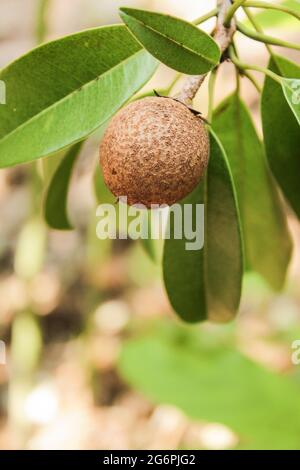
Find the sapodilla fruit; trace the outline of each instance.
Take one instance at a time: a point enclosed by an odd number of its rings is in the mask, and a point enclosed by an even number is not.
[[[195,115],[186,105],[171,98],[159,97],[148,97],[131,103],[119,111],[112,119],[107,128],[100,146],[100,161],[103,171],[105,183],[116,197],[127,197],[127,204],[142,204],[149,207],[153,204],[164,204],[171,205],[180,200],[192,191],[203,175],[208,164],[209,152],[209,140],[206,128],[200,117]]]

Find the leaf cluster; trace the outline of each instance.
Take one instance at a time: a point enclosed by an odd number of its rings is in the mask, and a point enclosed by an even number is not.
[[[299,188],[300,158],[300,66],[271,50],[271,44],[299,50],[300,45],[265,35],[258,20],[262,16],[265,23],[267,12],[285,17],[292,16],[294,21],[299,21],[300,14],[295,5],[245,0],[233,3],[227,12],[225,26],[232,24],[237,9],[244,8],[249,24],[237,23],[239,33],[266,44],[270,55],[267,67],[242,63],[233,40],[227,52],[239,76],[246,76],[255,84],[260,94],[263,141],[259,138],[251,116],[241,96],[238,77],[236,90],[214,110],[213,103],[214,79],[209,87],[211,156],[206,175],[197,188],[182,203],[205,203],[205,247],[200,251],[186,251],[185,240],[166,240],[162,262],[164,282],[171,304],[183,320],[194,322],[208,319],[222,322],[233,318],[238,311],[244,271],[257,271],[275,291],[283,288],[292,252],[292,243],[287,224],[287,205],[300,218],[300,192]],[[67,196],[73,169],[85,139],[105,127],[108,120],[148,82],[161,62],[168,66],[181,74],[204,76],[211,73],[212,79],[226,57],[213,37],[196,26],[218,14],[218,7],[192,22],[159,13],[122,7],[119,14],[125,24],[90,29],[39,46],[0,71],[0,79],[6,84],[7,104],[0,107],[0,168],[28,162],[64,151],[65,156],[57,167],[45,192],[44,217],[51,228],[64,230],[73,228],[68,215]],[[262,92],[249,71],[258,71],[266,75]],[[103,201],[101,176],[97,170],[95,184],[98,200]],[[149,253],[155,252],[148,240],[145,247]],[[169,95],[173,83],[160,94]],[[252,15],[252,9],[261,9],[257,17]]]

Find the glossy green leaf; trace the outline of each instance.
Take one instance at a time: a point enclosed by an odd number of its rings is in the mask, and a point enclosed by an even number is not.
[[[233,348],[215,328],[210,332],[207,328],[198,330],[184,328],[177,325],[163,325],[161,321],[158,326],[145,336],[127,341],[121,354],[119,366],[122,377],[134,388],[156,404],[168,404],[178,407],[192,419],[214,423],[222,423],[230,428],[237,434],[238,439],[237,448],[258,449],[299,449],[300,417],[299,386],[290,379],[270,371],[249,359]],[[187,442],[188,446],[194,442]]]
[[[0,73],[0,79],[6,83],[7,104],[0,107],[0,168],[30,161],[53,153],[81,140],[94,131],[116,112],[152,75],[158,63],[135,40],[124,25],[117,25],[87,30],[40,46],[11,64]]]
[[[170,301],[174,309],[183,320],[191,322],[203,321],[207,319],[215,321],[227,321],[234,317],[239,305],[243,267],[239,220],[234,190],[230,173],[224,152],[215,136],[211,135],[211,149],[209,165],[206,176],[194,191],[181,204],[192,204],[193,210],[193,227],[196,228],[196,204],[204,204],[205,213],[204,220],[204,247],[200,250],[186,250],[186,244],[188,240],[184,237],[180,239],[174,239],[174,218],[170,218],[170,233],[172,238],[166,240],[163,259],[164,281]]]
[[[280,289],[284,282],[291,254],[291,241],[287,226],[286,218],[278,192],[269,170],[262,145],[258,137],[249,113],[244,104],[237,95],[233,94],[220,105],[214,114],[213,127],[224,147],[228,158],[236,189],[241,216],[247,268],[256,271],[265,278],[274,289]]]
[[[300,164],[300,128],[295,116],[283,95],[282,90],[279,84],[270,78],[266,77],[262,94],[261,109],[264,139],[266,152],[271,169],[283,192],[296,214],[300,219],[300,195],[299,186]],[[269,67],[273,72],[285,77],[295,77],[300,79],[300,67],[296,64],[280,56],[276,56],[270,60]]]
[[[187,74],[202,74],[206,73],[214,67],[220,60],[220,49],[214,40],[204,32],[192,24],[180,19],[171,16],[153,12],[128,8],[121,8],[120,15],[123,20],[130,30],[135,36],[152,55],[168,66],[180,72]]]
[[[82,145],[82,141],[72,146],[58,166],[52,178],[48,188],[45,200],[45,220],[51,228],[62,230],[68,230],[73,228],[69,221],[67,210],[67,200],[69,185],[74,164],[80,152]]]

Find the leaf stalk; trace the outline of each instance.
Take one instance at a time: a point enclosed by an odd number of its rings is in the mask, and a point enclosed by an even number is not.
[[[232,46],[229,49],[229,56],[231,60],[238,69],[242,71],[251,70],[257,71],[262,73],[268,76],[281,85],[282,83],[282,79],[281,77],[270,70],[259,66],[245,63],[241,62],[237,57]]]
[[[213,18],[214,17],[218,14],[218,8],[215,8],[213,9],[204,15],[197,18],[193,21],[193,24],[197,25],[201,24],[209,19]]]
[[[252,13],[248,8],[244,7],[243,8],[243,9],[250,22],[253,26],[256,31],[263,34],[264,32],[260,25],[257,23],[256,19]],[[275,56],[274,55],[272,50],[269,44],[265,43],[264,44],[271,57]]]
[[[222,53],[224,53],[228,48],[231,42],[234,32],[236,31],[235,22],[231,20],[231,24],[229,28],[225,27],[224,24],[225,17],[229,8],[231,7],[231,0],[218,0],[218,13],[217,24],[215,32],[213,37],[219,46]],[[188,105],[192,104],[194,98],[200,87],[206,78],[207,74],[197,76],[192,76],[188,77],[182,88],[180,92],[176,97],[179,100]]]
[[[291,49],[300,50],[300,44],[292,43],[291,43],[287,41],[264,34],[257,31],[253,31],[245,26],[240,22],[237,22],[237,28],[239,32],[240,32],[246,36],[256,41],[265,43],[266,44],[274,45],[282,47],[290,48]]]

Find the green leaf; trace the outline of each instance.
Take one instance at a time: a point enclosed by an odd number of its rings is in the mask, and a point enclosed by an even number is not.
[[[62,230],[68,230],[73,228],[69,221],[67,213],[67,200],[69,185],[74,164],[80,152],[82,146],[82,142],[73,145],[58,166],[53,176],[48,188],[45,200],[45,220],[51,228]]]
[[[126,8],[120,8],[120,15],[124,22],[135,36],[152,55],[168,66],[182,73],[196,75],[206,73],[217,65],[220,59],[220,49],[214,40],[204,32],[192,24],[177,18],[162,14],[148,11]]]
[[[300,419],[299,386],[290,379],[267,370],[260,365],[247,358],[229,344],[225,343],[215,326],[211,334],[207,328],[194,329],[165,325],[160,323],[150,334],[126,342],[121,354],[119,366],[122,377],[136,390],[155,403],[171,404],[183,410],[191,419],[196,420],[223,423],[237,433],[239,440],[239,448],[258,449],[299,449]]]
[[[300,124],[300,79],[290,78],[292,79],[285,78],[283,79],[282,80],[282,88],[287,101],[298,122],[299,126]]]
[[[289,203],[300,219],[300,195],[299,186],[300,164],[300,128],[295,116],[283,95],[280,84],[266,76],[262,95],[261,110],[265,148],[269,163],[273,173]],[[288,60],[281,56],[276,56],[270,60],[269,67],[272,71],[284,77],[294,77],[300,79],[300,66]]]
[[[235,184],[241,217],[246,258],[246,266],[262,275],[275,290],[280,289],[284,282],[291,254],[291,241],[287,226],[286,218],[278,192],[269,170],[262,145],[258,137],[249,113],[244,104],[237,95],[233,94],[220,105],[215,112],[213,120],[213,127],[224,146],[229,162]]]
[[[5,81],[7,94],[7,104],[0,107],[0,168],[30,161],[53,153],[83,139],[98,128],[108,119],[150,78],[157,66],[156,62],[134,39],[124,25],[117,25],[87,30],[40,46],[11,64],[0,73],[0,80]]]
[[[205,231],[204,248],[200,250],[186,250],[187,238],[178,239],[172,238],[165,241],[163,264],[165,286],[171,303],[174,309],[184,321],[195,322],[204,320],[223,321],[231,320],[236,313],[239,305],[243,267],[239,223],[239,219],[231,176],[223,149],[214,135],[211,135],[211,148],[210,159],[206,177],[190,195],[182,201],[182,204],[193,204],[193,227],[196,227],[196,204],[204,204],[205,211],[204,226]],[[173,218],[170,218],[170,234],[174,236],[174,225]]]

